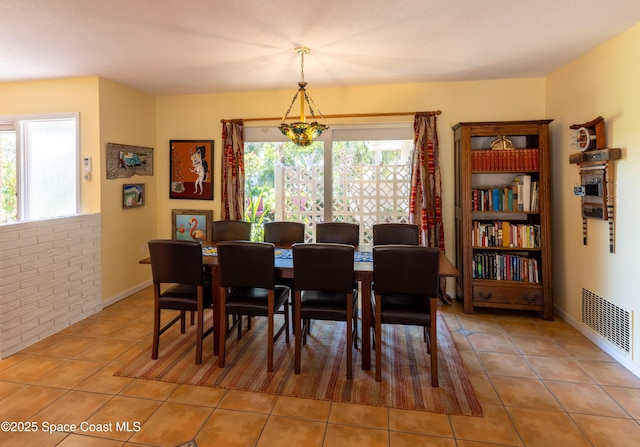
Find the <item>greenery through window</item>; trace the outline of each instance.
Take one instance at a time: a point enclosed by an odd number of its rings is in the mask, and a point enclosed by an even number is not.
[[[367,244],[372,224],[379,222],[408,221],[409,163],[413,142],[409,139],[378,139],[374,140],[342,139],[317,141],[306,147],[299,147],[287,141],[245,141],[245,179],[246,219],[253,223],[253,240],[263,240],[263,222],[278,220],[302,221],[307,224],[307,240],[312,241],[316,223],[323,221],[347,221],[360,224],[366,229],[362,241]],[[393,200],[383,197],[385,189],[393,196]]]

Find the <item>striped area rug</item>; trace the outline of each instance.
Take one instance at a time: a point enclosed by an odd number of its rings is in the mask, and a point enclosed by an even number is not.
[[[195,335],[191,326],[184,335],[176,335],[178,331],[164,334],[161,340],[159,360],[151,360],[150,347],[114,374],[120,376],[289,396],[458,415],[482,416],[482,409],[469,380],[444,319],[438,315],[439,388],[432,388],[430,381],[430,363],[421,327],[383,325],[383,382],[375,382],[375,356],[372,352],[372,371],[361,370],[360,346],[354,352],[354,379],[346,380],[345,327],[344,323],[316,321],[312,322],[312,332],[303,348],[300,375],[293,374],[294,340],[286,344],[283,336],[278,339],[274,348],[274,373],[266,372],[266,318],[254,318],[254,325],[238,342],[235,331],[228,337],[226,368],[217,368],[217,357],[212,356],[212,337],[206,338],[202,365],[195,366]]]

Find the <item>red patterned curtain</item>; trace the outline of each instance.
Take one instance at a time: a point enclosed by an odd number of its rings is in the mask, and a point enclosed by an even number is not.
[[[420,244],[431,247],[438,247],[444,251],[444,231],[442,222],[441,183],[439,160],[439,151],[437,131],[436,127],[437,117],[435,113],[427,112],[425,113],[416,113],[414,121],[414,148],[412,160],[410,208],[410,222],[419,226],[421,230],[420,235]]]
[[[223,121],[222,139],[224,144],[222,162],[222,220],[244,220],[244,184],[245,180],[244,161],[244,128],[242,120],[227,120]]]

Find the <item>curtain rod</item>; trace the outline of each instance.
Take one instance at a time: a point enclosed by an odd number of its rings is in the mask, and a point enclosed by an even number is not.
[[[423,115],[441,115],[442,111],[438,110],[437,111],[417,112],[408,112],[386,113],[376,113],[354,114],[345,114],[323,115],[326,119],[337,118],[348,118],[371,117],[399,116],[414,115],[418,114]],[[249,118],[238,120],[221,120],[222,123],[231,122],[238,122],[242,121],[246,122],[255,121],[280,121],[283,119],[279,117],[266,117],[264,118]]]

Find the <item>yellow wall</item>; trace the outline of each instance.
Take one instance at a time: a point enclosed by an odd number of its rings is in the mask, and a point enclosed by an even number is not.
[[[640,293],[638,287],[640,240],[638,229],[640,222],[640,184],[638,177],[640,166],[640,63],[636,56],[640,53],[640,24],[597,48],[548,77],[546,93],[547,115],[556,119],[553,135],[553,179],[554,297],[556,306],[576,321],[581,321],[581,289],[585,288],[632,312],[640,311]],[[575,151],[569,145],[570,125],[589,122],[600,115],[605,119],[607,147],[622,149],[622,159],[615,163],[616,177],[615,202],[616,241],[614,254],[609,253],[608,226],[605,221],[588,219],[588,242],[586,246],[582,243],[582,223],[579,198],[573,195],[573,186],[580,183],[577,166],[568,163],[569,154]],[[634,362],[639,365],[640,344],[635,343]]]
[[[102,184],[101,196],[102,222],[102,282],[103,298],[107,300],[127,296],[141,284],[149,279],[150,272],[149,267],[137,264],[139,260],[145,253],[147,240],[154,238],[157,218],[157,179],[163,176],[163,172],[154,170],[153,176],[145,176],[135,175],[129,178],[106,179],[106,149],[108,143],[123,144],[151,148],[155,147],[155,101],[154,97],[106,79],[100,79],[99,87],[100,109],[100,163],[94,162],[93,181]],[[137,208],[122,209],[122,186],[128,183],[145,183],[145,205]]]
[[[78,78],[56,80],[0,83],[0,115],[20,115],[75,112],[80,112],[80,157],[78,161],[80,170],[82,157],[91,156],[95,167],[100,161],[100,141],[98,83],[99,77],[85,77]],[[81,213],[93,213],[100,212],[100,181],[81,183]]]

